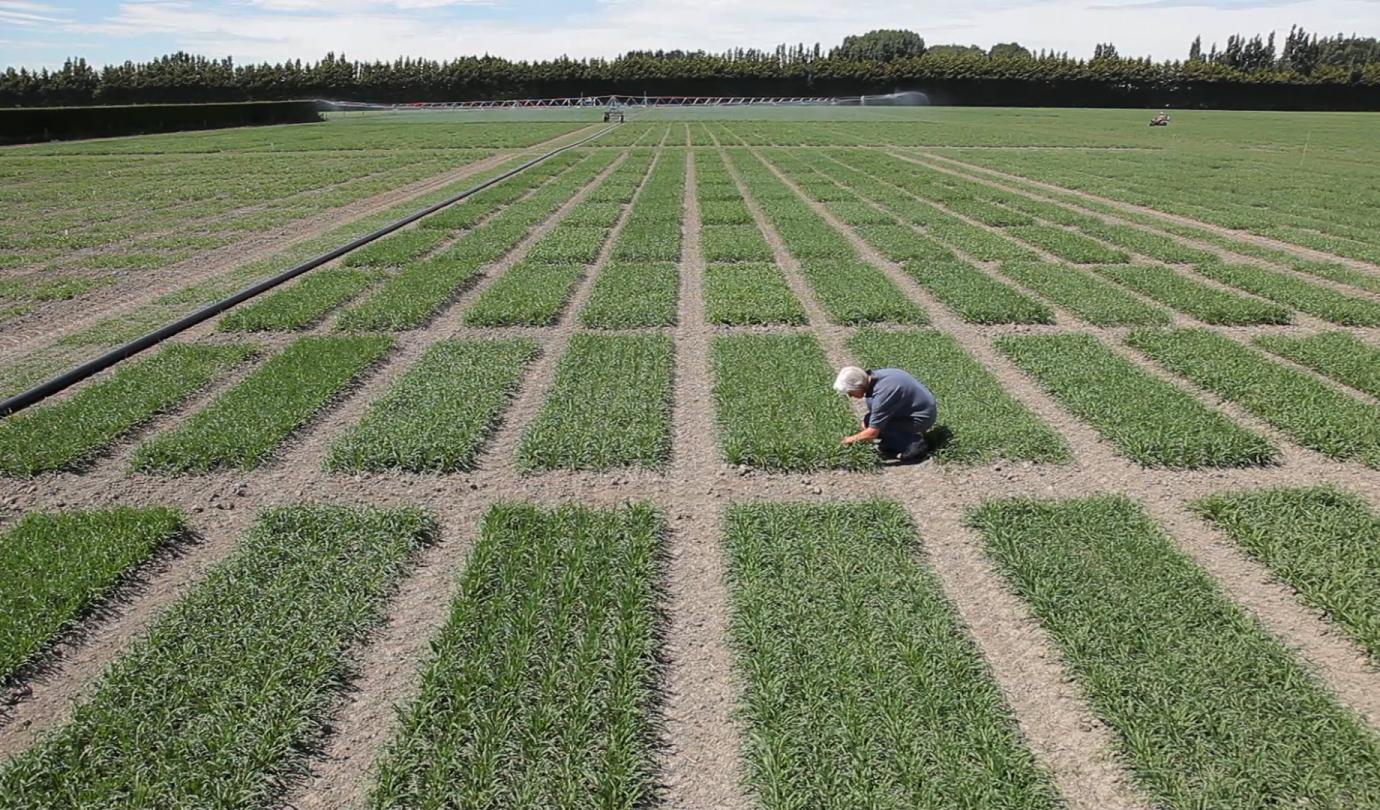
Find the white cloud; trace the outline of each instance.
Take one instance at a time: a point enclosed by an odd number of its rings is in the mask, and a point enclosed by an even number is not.
[[[0,0],[0,22],[27,27],[62,23],[67,20],[63,9],[46,3],[32,2],[26,0]]]

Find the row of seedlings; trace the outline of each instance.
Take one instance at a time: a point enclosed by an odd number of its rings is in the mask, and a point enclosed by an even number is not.
[[[614,227],[642,184],[652,163],[652,153],[634,150],[623,163],[573,207],[568,217],[560,222],[536,242],[523,261],[508,271],[483,293],[465,312],[464,321],[468,326],[489,327],[512,326],[552,326],[558,322],[577,284],[598,258]]]
[[[821,202],[829,211],[878,252],[901,267],[908,275],[966,322],[975,324],[1054,323],[1054,313],[1049,307],[985,273],[924,233],[944,214],[932,206],[917,201],[891,185],[876,183],[850,183],[837,165],[829,166],[805,161],[786,151],[772,152],[771,158],[809,198]],[[824,170],[828,167],[835,170],[834,177]]]
[[[533,228],[537,227],[617,159],[617,153],[597,150],[586,153],[572,166],[464,235],[446,249],[424,261],[408,267],[392,278],[371,296],[343,313],[337,325],[339,329],[355,331],[416,329],[425,325],[464,289],[479,279],[485,266],[498,261],[520,243]]]
[[[411,275],[434,271],[428,257],[539,187],[573,166],[580,158],[568,151],[417,222],[417,227],[384,237],[350,254],[341,268],[313,271],[296,283],[229,313],[219,324],[220,331],[280,331],[308,329],[379,280],[405,274]]]
[[[1168,312],[1075,265],[1118,264],[1129,261],[1129,254],[1109,250],[1091,239],[1064,228],[1041,223],[1023,213],[1016,212],[975,197],[954,178],[890,156],[880,155],[851,159],[852,166],[863,165],[865,175],[876,183],[878,177],[900,178],[895,187],[924,200],[940,203],[984,224],[988,238],[1001,234],[1031,245],[1060,260],[1058,264],[1005,257],[996,268],[1002,275],[1089,323],[1101,326],[1140,325],[1166,325],[1172,320]],[[968,242],[959,241],[954,246],[966,252],[973,252]]]
[[[70,719],[0,767],[0,807],[259,807],[274,803],[325,733],[331,710],[351,673],[350,654],[381,617],[383,606],[415,559],[417,550],[436,535],[432,520],[417,510],[293,505],[267,510],[229,556],[164,613],[101,676],[76,707]],[[24,521],[4,540],[25,540],[70,553],[60,564],[31,557],[6,570],[5,601],[15,593],[31,608],[3,616],[33,621],[18,640],[7,626],[3,640],[7,666],[32,654],[33,643],[71,620],[127,568],[185,531],[181,516],[162,508],[37,516]]]
[[[1131,333],[1126,343],[1146,354],[1162,366],[1242,408],[1281,431],[1298,444],[1338,461],[1355,460],[1372,467],[1380,467],[1380,405],[1328,384],[1309,373],[1271,360],[1264,354],[1217,333],[1202,329],[1144,330]]]
[[[518,450],[518,468],[528,471],[559,469],[605,470],[631,467],[662,468],[670,461],[674,351],[670,337],[662,333],[602,334],[582,332],[575,335],[560,362],[544,407],[522,438]],[[680,256],[686,158],[679,150],[661,150],[647,180],[632,200],[627,219],[611,252],[612,259],[600,272],[580,321],[605,328],[652,327],[674,323],[678,281],[675,262]],[[660,261],[625,263],[628,258]]]
[[[381,398],[371,404],[364,417],[338,440],[325,461],[328,470],[346,472],[401,470],[412,472],[449,473],[473,470],[484,447],[499,424],[528,366],[539,355],[539,345],[531,339],[451,339],[436,342]],[[536,243],[527,261],[506,273],[466,312],[467,321],[489,324],[546,323],[558,318],[572,286],[585,267],[563,262],[585,260],[592,263],[623,211],[625,197],[630,197],[649,165],[649,156],[638,153],[625,162],[570,211],[561,223]],[[541,285],[545,272],[561,273],[567,282],[552,289]]]
[[[639,196],[613,248],[610,261],[598,274],[588,302],[580,314],[580,321],[584,326],[599,329],[616,329],[669,326],[676,322],[679,280],[677,266],[682,253],[686,157],[684,150],[663,150]]]
[[[1132,240],[1120,231],[1110,234],[1138,253],[1169,265],[1206,260],[1209,256],[1168,239],[1124,226],[1111,226],[1094,217],[977,183],[963,180],[889,156],[870,157],[869,176],[874,178],[900,175],[911,180],[909,187],[935,198],[954,197],[976,201],[976,205],[1029,214],[1031,223],[1056,223],[1061,229],[1047,224],[1009,225],[1009,220],[985,215],[980,208],[968,212],[989,226],[1033,244],[1071,264],[1090,265],[1091,270],[1139,294],[1211,324],[1242,325],[1286,323],[1293,319],[1289,309],[1267,301],[1230,292],[1164,266],[1126,265],[1124,256],[1111,263],[1096,253],[1105,248],[1093,241],[1087,251],[1043,241],[1028,228],[1058,231],[1058,239],[1092,241],[1064,228],[1079,229],[1100,240],[1108,235],[1107,230],[1119,227],[1146,238]],[[1007,260],[999,268],[1006,275],[1094,325],[1150,325],[1167,323],[1168,313],[1066,264],[1053,265]],[[934,193],[937,184],[947,184],[945,194]]]
[[[1129,766],[1140,789],[1155,806],[1247,808],[1285,805],[1336,808],[1372,806],[1380,800],[1380,737],[1352,710],[1344,706],[1283,643],[1235,603],[1133,501],[1121,496],[1108,495],[1062,501],[1017,499],[988,502],[968,515],[968,523],[979,531],[998,567],[1054,640],[1095,713],[1115,732],[1119,757]],[[1357,605],[1356,572],[1341,566],[1358,564],[1375,575],[1375,551],[1359,549],[1357,532],[1374,532],[1377,518],[1354,499],[1334,492],[1307,491],[1212,497],[1196,506],[1317,603],[1342,612]],[[1343,622],[1353,634],[1374,618],[1374,609],[1362,608],[1360,626],[1350,616]],[[1320,536],[1300,539],[1298,529],[1315,529]],[[1331,539],[1345,544],[1340,548],[1323,548]]]
[[[24,477],[59,471],[77,471],[83,469],[122,438],[151,422],[158,415],[178,408],[198,392],[257,355],[254,347],[243,345],[218,346],[175,343],[148,357],[126,364],[108,377],[85,386],[69,397],[23,411],[0,422],[0,474]]]
[[[803,325],[807,320],[805,310],[789,287],[782,269],[775,264],[774,255],[718,151],[702,151],[695,154],[696,195],[700,221],[701,250],[705,261],[704,290],[706,316],[711,324],[726,326],[778,324]]]
[[[1251,294],[1252,298],[1229,292],[1181,275],[1177,286],[1199,292],[1195,298],[1184,294],[1161,296],[1162,284],[1133,284],[1140,274],[1112,267],[1108,277],[1199,318],[1194,310],[1203,307],[1202,298],[1229,296],[1235,301],[1229,315],[1200,321],[1238,325],[1288,323],[1293,308],[1340,325],[1375,326],[1380,315],[1380,302],[1311,283],[1293,274],[1252,265],[1225,264],[1214,254],[1186,246],[1157,231],[1161,223],[1155,222],[1156,233],[1125,225],[1116,225],[1052,202],[1038,201],[974,181],[965,181],[975,194],[986,196],[1105,241],[1112,242],[1160,262],[1191,266],[1198,275]],[[1269,248],[1239,250],[1235,242],[1228,241],[1224,245],[1234,251],[1248,253],[1297,270],[1374,292],[1380,292],[1380,277],[1332,263],[1305,262]]]
[[[927,315],[912,301],[879,269],[863,261],[850,242],[776,176],[771,169],[748,150],[737,149],[728,151],[728,156],[747,189],[790,253],[799,263],[801,273],[832,322],[848,325],[876,323],[919,324],[927,322]]]

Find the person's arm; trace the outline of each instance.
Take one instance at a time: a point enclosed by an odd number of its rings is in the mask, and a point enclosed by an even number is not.
[[[857,433],[846,437],[842,441],[843,444],[847,445],[863,441],[871,441],[877,439],[880,435],[880,431],[872,427],[866,427]]]

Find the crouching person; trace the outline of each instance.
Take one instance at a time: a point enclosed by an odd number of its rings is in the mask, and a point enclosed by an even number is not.
[[[927,387],[906,371],[895,368],[867,370],[856,367],[845,367],[839,371],[834,384],[835,390],[854,398],[865,398],[867,407],[861,431],[843,439],[844,444],[876,440],[878,452],[883,458],[911,462],[920,460],[930,450],[924,434],[935,425],[938,410],[935,397]]]

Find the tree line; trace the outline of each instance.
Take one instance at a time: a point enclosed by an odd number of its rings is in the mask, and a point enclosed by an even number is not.
[[[1091,59],[1071,58],[1067,53],[1033,52],[1013,41],[992,46],[929,45],[914,31],[888,30],[847,37],[836,48],[782,44],[773,50],[735,49],[717,54],[700,51],[631,51],[614,58],[515,61],[489,55],[440,60],[401,58],[390,62],[353,60],[331,53],[319,61],[246,64],[184,53],[97,68],[75,57],[56,70],[9,68],[0,74],[0,106],[36,106],[304,99],[404,102],[591,95],[611,93],[662,95],[852,95],[917,90],[929,94],[933,103],[957,104],[1380,109],[1380,42],[1370,37],[1319,37],[1295,27],[1278,51],[1273,38],[1233,36],[1220,50],[1214,42],[1205,54],[1199,38],[1192,43],[1187,59],[1160,61],[1120,56],[1113,44],[1098,44]]]

